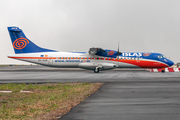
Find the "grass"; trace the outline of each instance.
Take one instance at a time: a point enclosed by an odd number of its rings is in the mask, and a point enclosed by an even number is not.
[[[0,86],[0,90],[10,90],[13,92],[11,93],[0,93],[0,119],[57,119],[64,115],[65,114],[70,111],[70,109],[78,104],[97,90],[102,84],[103,83],[57,83],[55,84],[49,83],[45,84],[1,84]],[[33,93],[22,93],[18,92],[21,90],[28,90],[32,92]]]
[[[10,65],[8,65],[0,65],[0,67],[6,67]]]

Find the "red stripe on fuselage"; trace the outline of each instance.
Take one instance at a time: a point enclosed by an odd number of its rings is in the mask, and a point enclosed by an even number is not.
[[[8,58],[21,59],[56,59],[58,57],[10,57]]]
[[[115,59],[117,60],[112,60],[110,61],[114,61],[126,63],[138,66],[142,68],[162,68],[167,67],[169,66],[165,64],[157,61],[142,60],[129,60],[125,59],[127,60],[121,59],[123,60],[119,60]]]
[[[150,61],[146,60],[148,61],[144,60],[129,60],[125,59],[127,60],[121,59],[123,60],[119,59],[119,60],[116,58],[112,58],[112,60],[107,59],[103,59],[105,60],[119,62],[121,62],[129,64],[135,65],[142,68],[164,68],[169,66],[164,63],[163,63],[156,61]],[[19,59],[57,59],[57,57],[11,57],[7,56],[10,58]],[[97,58],[96,59],[98,62]],[[59,57],[58,58],[59,60]],[[62,57],[61,58],[62,60]]]

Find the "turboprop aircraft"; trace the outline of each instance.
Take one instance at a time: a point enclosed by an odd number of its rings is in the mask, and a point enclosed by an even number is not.
[[[98,73],[99,71],[112,69],[119,68],[162,68],[162,72],[165,72],[163,68],[171,66],[174,64],[171,60],[167,59],[164,55],[160,53],[146,52],[119,52],[119,46],[117,51],[99,48],[91,48],[90,47],[89,52],[59,52],[55,50],[53,50],[42,48],[38,46],[28,39],[25,35],[22,30],[17,27],[8,27],[8,29],[12,43],[15,53],[16,54],[8,55],[8,58],[11,58],[23,61],[29,62],[46,66],[64,68],[81,68],[85,69],[94,70],[95,73]]]

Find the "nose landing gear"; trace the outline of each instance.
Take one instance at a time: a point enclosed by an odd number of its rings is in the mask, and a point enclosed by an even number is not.
[[[161,72],[164,73],[165,73],[165,68],[162,68]]]

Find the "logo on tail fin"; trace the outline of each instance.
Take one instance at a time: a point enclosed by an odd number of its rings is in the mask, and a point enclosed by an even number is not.
[[[29,40],[25,38],[20,38],[16,39],[13,43],[13,47],[16,49],[21,49],[25,48],[28,43],[29,45]]]

